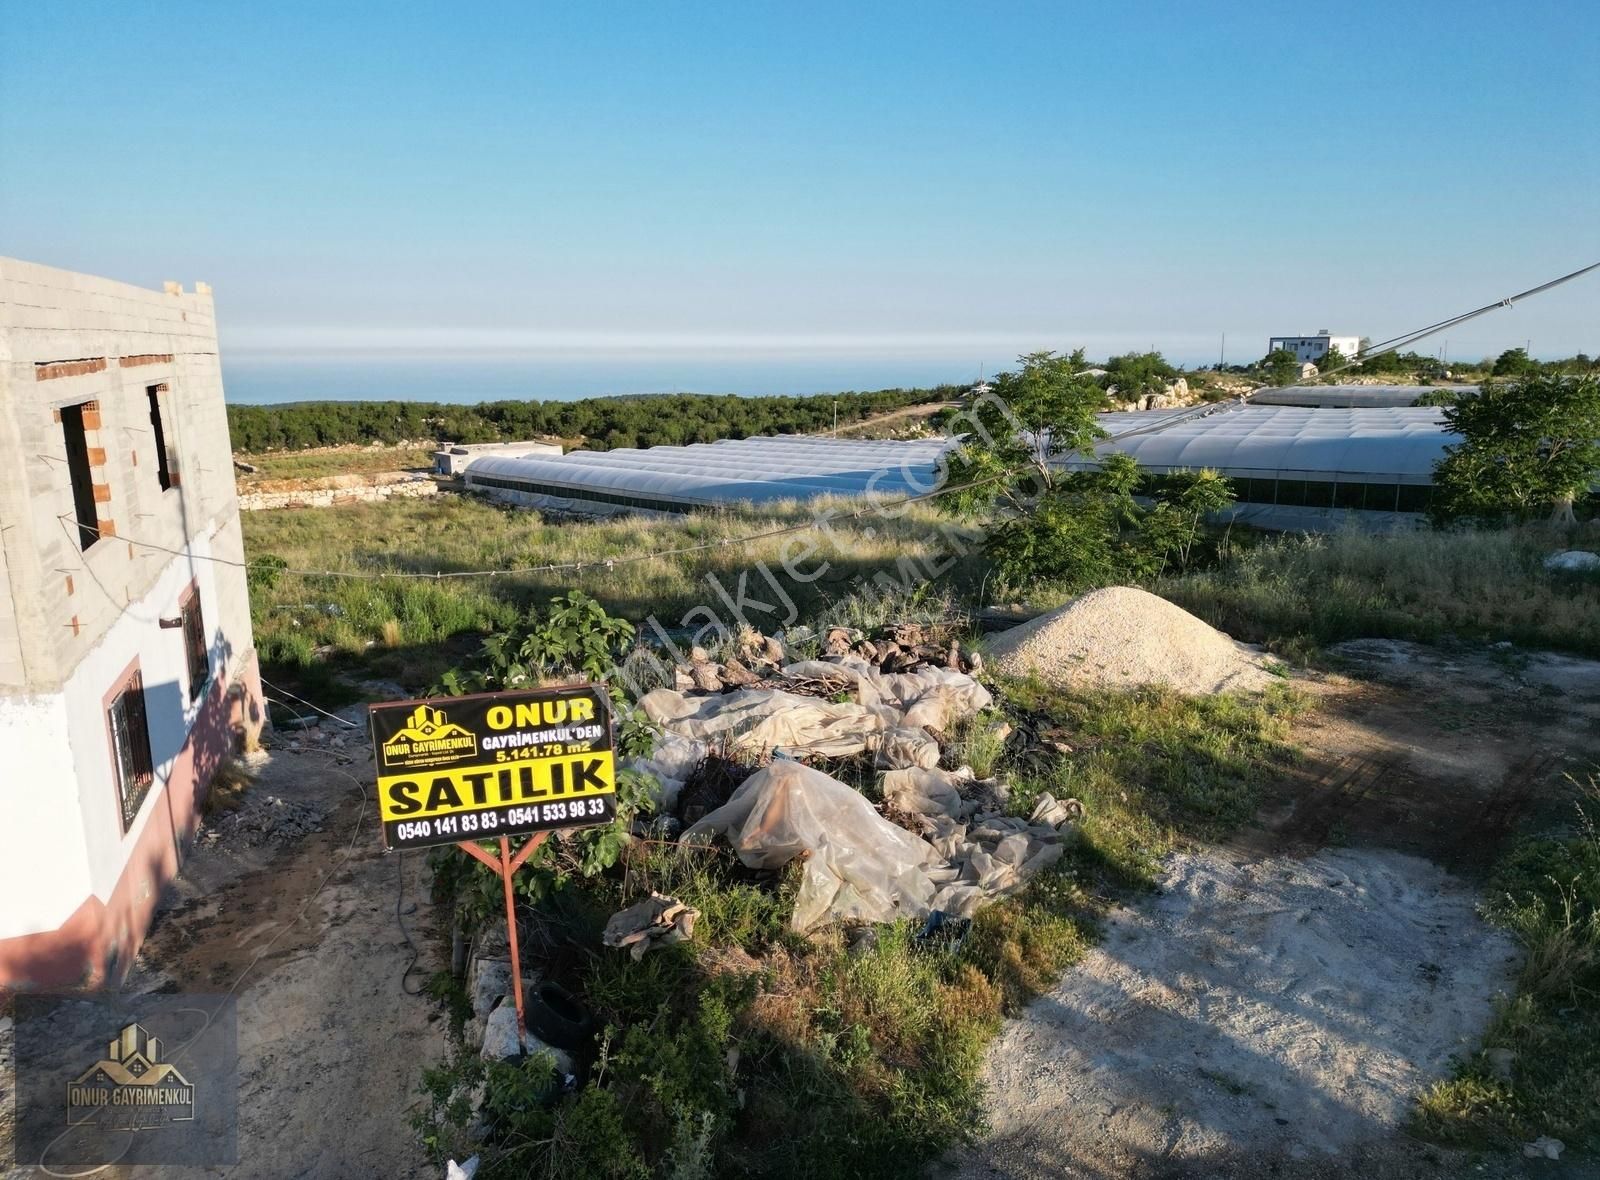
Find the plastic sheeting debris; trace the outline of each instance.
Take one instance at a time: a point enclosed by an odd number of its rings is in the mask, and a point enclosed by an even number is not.
[[[721,695],[691,697],[660,687],[642,697],[639,704],[652,722],[675,734],[707,742],[726,742],[728,749],[757,752],[776,749],[803,756],[849,757],[863,752],[882,727],[881,721],[860,704],[826,702],[818,698],[764,689],[748,688]]]
[[[926,918],[936,891],[926,866],[939,858],[927,842],[881,817],[861,794],[820,771],[793,761],[774,762],[744,781],[726,804],[683,832],[685,843],[724,834],[747,867],[776,870],[805,854],[805,870],[791,925],[804,934],[830,919],[887,922],[903,917]]]
[[[674,898],[652,891],[650,897],[613,915],[608,922],[603,935],[603,944],[609,947],[629,947],[632,959],[638,960],[652,947],[680,942],[692,937],[695,923],[701,914],[698,910]]]
[[[1061,833],[1051,824],[976,809],[994,798],[993,790],[952,772],[911,768],[885,774],[885,801],[905,813],[922,817],[926,839],[883,818],[860,793],[818,770],[791,761],[774,762],[745,781],[727,803],[684,832],[684,842],[725,835],[746,866],[775,870],[805,855],[805,873],[792,920],[792,928],[804,934],[829,920],[892,921],[902,917],[925,918],[933,909],[968,917],[984,902],[1016,891],[1034,874],[1054,863],[1064,852]],[[961,795],[962,784],[974,789],[975,800]]]

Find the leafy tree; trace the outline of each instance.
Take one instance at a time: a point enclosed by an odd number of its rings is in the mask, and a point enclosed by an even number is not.
[[[1318,365],[1319,375],[1327,376],[1349,364],[1349,361],[1339,349],[1330,347]]]
[[[1495,361],[1491,373],[1495,377],[1514,377],[1525,376],[1537,369],[1537,363],[1531,360],[1525,348],[1511,348],[1502,352]]]
[[[1477,396],[1458,399],[1443,411],[1447,426],[1462,437],[1434,467],[1434,492],[1430,512],[1436,522],[1527,520],[1548,509],[1558,524],[1572,521],[1574,499],[1588,491],[1600,473],[1600,379],[1593,377],[1530,376],[1507,382],[1486,382]]]
[[[1301,379],[1301,363],[1293,352],[1285,349],[1276,349],[1265,356],[1259,366],[1271,384],[1278,386],[1289,386]]]
[[[976,512],[998,501],[1013,509],[1023,509],[1062,478],[1066,462],[1091,454],[1094,441],[1106,436],[1096,420],[1099,412],[1110,407],[1106,393],[1087,370],[1084,351],[1080,349],[1064,356],[1046,351],[1019,356],[1019,370],[996,375],[989,392],[977,397],[951,423],[964,436],[962,445],[948,455],[948,485],[954,487],[946,502],[959,511]]]
[[[1114,390],[1119,401],[1133,401],[1150,394],[1161,394],[1179,375],[1178,371],[1164,359],[1159,352],[1130,353],[1110,358],[1105,364],[1108,392]]]

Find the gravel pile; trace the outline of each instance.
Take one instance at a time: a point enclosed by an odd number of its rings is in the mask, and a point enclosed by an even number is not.
[[[273,795],[250,796],[239,808],[207,823],[201,835],[208,843],[240,844],[246,847],[256,847],[266,843],[285,845],[298,843],[308,836],[322,829],[327,809],[312,802],[287,800]]]
[[[1052,686],[1126,689],[1161,683],[1189,695],[1262,689],[1273,681],[1258,651],[1235,641],[1166,600],[1134,587],[1114,587],[1094,591],[995,638],[987,649],[997,671],[1014,676],[1035,674]]]

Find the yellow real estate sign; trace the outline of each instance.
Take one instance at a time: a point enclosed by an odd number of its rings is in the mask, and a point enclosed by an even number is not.
[[[615,818],[615,757],[608,695],[602,685],[581,684],[534,690],[384,703],[370,707],[380,815],[386,848],[405,848],[492,838],[543,830],[606,824]]]

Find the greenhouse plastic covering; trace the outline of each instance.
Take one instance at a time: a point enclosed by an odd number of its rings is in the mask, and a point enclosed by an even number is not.
[[[569,489],[577,497],[586,492],[695,506],[814,498],[829,494],[895,496],[924,493],[936,487],[935,465],[949,440],[910,441],[844,440],[811,436],[782,436],[726,440],[714,443],[605,451],[575,451],[563,456],[487,457],[474,462],[465,475],[469,485],[482,483],[556,497]]]
[[[1457,436],[1445,430],[1440,409],[1427,407],[1310,408],[1294,406],[1229,405],[1202,414],[1189,410],[1102,414],[1100,425],[1113,437],[1096,445],[1097,453],[1125,453],[1153,472],[1211,468],[1227,475],[1379,479],[1394,483],[1429,484],[1436,464]],[[1068,466],[1087,466],[1081,460]]]
[[[1411,407],[1420,396],[1445,392],[1456,394],[1477,393],[1479,386],[1473,385],[1432,386],[1397,385],[1330,385],[1326,386],[1296,386],[1261,390],[1252,396],[1251,404],[1257,406],[1275,405],[1309,407],[1356,408]]]

